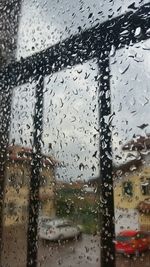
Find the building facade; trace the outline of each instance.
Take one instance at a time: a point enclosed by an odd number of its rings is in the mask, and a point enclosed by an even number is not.
[[[29,148],[23,148],[19,146],[10,146],[8,149],[8,159],[6,164],[5,179],[4,204],[4,208],[3,210],[4,214],[3,219],[3,223],[7,226],[17,224],[22,224],[28,220],[29,189],[31,174],[31,166],[32,162],[31,158],[32,154],[32,150]],[[55,217],[55,170],[57,163],[52,157],[42,155],[42,165],[40,173],[40,186],[39,195],[40,207],[39,214],[43,216]]]
[[[133,144],[131,141],[127,146],[126,144],[126,149],[131,151],[136,151],[139,159],[132,161],[127,163],[123,166],[118,167],[118,170],[115,170],[114,175],[114,199],[116,214],[116,232],[122,229],[127,229],[127,228],[147,230],[150,231],[150,163],[149,140],[149,136],[147,139],[141,138]]]

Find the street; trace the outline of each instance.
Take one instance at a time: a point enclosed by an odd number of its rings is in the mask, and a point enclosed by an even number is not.
[[[38,244],[38,267],[55,267],[59,266],[64,267],[100,267],[100,244],[98,236],[87,235],[83,235],[81,240],[77,241],[70,240],[61,244],[48,242],[44,243],[40,240]],[[2,263],[2,267],[25,267],[26,265],[26,230],[17,228],[5,231],[3,235],[3,240]],[[150,251],[146,252],[138,258],[128,258],[121,255],[116,255],[116,267],[150,267]]]
[[[59,245],[53,244],[55,245],[49,244],[48,244],[44,246],[40,245],[39,262],[39,266],[57,266],[61,265],[63,267],[75,267],[79,266],[86,267],[98,267],[100,263],[99,264],[100,255],[99,250],[100,252],[99,238],[86,235],[83,235],[82,239],[78,241],[71,241],[71,240],[66,243]]]
[[[100,265],[100,247],[99,238],[86,235],[84,235],[81,241],[70,241],[66,244],[59,246],[57,245],[47,244],[44,246],[40,245],[39,262],[39,266],[46,267],[51,266],[55,267],[59,266],[66,267],[76,267],[80,266],[85,267],[99,267]],[[125,257],[121,255],[117,255],[116,258],[116,267],[142,267],[149,267],[150,265],[150,252],[148,251],[142,255],[138,258],[133,257],[131,258]]]

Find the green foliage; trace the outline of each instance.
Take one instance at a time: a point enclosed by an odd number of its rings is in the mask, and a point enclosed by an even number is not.
[[[92,198],[88,195],[84,193],[79,189],[72,189],[64,188],[58,191],[57,194],[57,216],[62,217],[66,217],[72,219],[76,224],[80,224],[82,226],[83,232],[88,234],[92,234],[96,233],[99,229],[98,222],[98,198],[95,196]]]

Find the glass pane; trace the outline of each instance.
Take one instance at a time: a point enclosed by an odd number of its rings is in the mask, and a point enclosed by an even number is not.
[[[55,44],[69,37],[73,34],[79,34],[83,31],[107,20],[120,15],[126,12],[135,10],[139,6],[149,1],[143,0],[145,1],[138,0],[134,1],[130,0],[125,1],[121,0],[114,1],[96,0],[76,0],[72,1],[66,0],[62,0],[58,1],[54,0],[49,1],[37,0],[24,0],[22,4],[22,8],[19,28],[17,56],[17,59],[31,55]]]
[[[150,75],[149,58],[150,40],[137,44],[128,46],[124,49],[119,50],[111,57],[110,64],[112,77],[111,78],[112,108],[113,120],[112,127],[113,149],[114,184],[115,215],[116,223],[116,232],[117,240],[116,244],[117,260],[117,266],[120,266],[121,261],[125,266],[139,266],[142,259],[142,266],[147,266],[150,264],[149,243],[150,221],[150,206],[149,204],[150,194],[149,190],[150,186],[149,182],[150,174],[150,159],[149,155],[150,147],[150,141],[149,106],[150,96],[149,83]],[[118,254],[127,254],[128,257],[132,255],[135,260],[133,263],[131,259],[124,258]],[[136,237],[136,235],[141,235],[141,234],[146,236],[144,238]],[[140,28],[135,30],[135,34],[140,33]],[[144,231],[140,233],[137,231]]]
[[[33,120],[35,97],[35,83],[29,83],[15,88],[14,87],[13,91],[11,111],[11,123],[9,141],[9,145],[7,148],[7,159],[5,169],[5,182],[4,193],[3,216],[3,236],[2,243],[3,247],[2,252],[2,266],[26,266],[27,250],[27,234],[28,216],[29,194],[29,187],[31,175],[31,167],[32,151],[31,147],[33,136],[32,138],[33,130]]]
[[[35,239],[38,249],[38,266],[44,266],[99,266],[100,236],[102,241],[107,245],[102,248],[106,255],[105,264],[109,258],[113,261],[113,255],[109,248],[114,243],[117,256],[117,266],[138,266],[142,263],[145,267],[149,265],[150,229],[149,223],[150,204],[149,147],[150,134],[149,129],[149,57],[150,43],[141,41],[142,38],[148,38],[149,31],[145,34],[144,30],[138,27],[133,38],[132,33],[137,21],[137,8],[149,1],[138,0],[118,1],[79,0],[71,1],[63,0],[59,1],[23,0],[21,9],[16,56],[21,61],[8,67],[4,74],[6,88],[9,82],[14,84],[24,79],[24,83],[31,80],[29,76],[40,74],[38,90],[44,79],[44,111],[42,112],[43,94],[39,95],[39,99],[35,103],[35,84],[31,83],[14,89],[11,119],[11,128],[7,156],[5,174],[5,187],[3,193],[3,233],[2,266],[25,266],[27,255],[27,224],[32,221],[36,224],[35,217],[38,216],[38,243]],[[11,1],[11,4],[1,5],[2,15],[2,40],[0,61],[6,64],[14,59],[19,8],[19,1]],[[90,37],[84,39],[82,34],[87,37],[102,23],[130,11],[129,22],[125,20],[121,34],[117,36],[118,18],[110,24],[108,32],[102,26],[102,33],[95,35],[92,43]],[[111,177],[111,148],[109,149],[110,130],[112,131],[113,149],[113,172],[114,182],[115,224],[116,236],[112,243],[111,237],[113,228],[110,222],[113,205],[111,201],[107,201],[112,194]],[[112,113],[109,119],[107,111],[103,110],[103,117],[99,119],[98,112],[99,97],[105,101],[109,99],[109,78],[110,78],[112,102]],[[117,43],[119,39],[131,44],[123,49],[116,51],[114,45],[108,56],[109,47],[108,42]],[[32,177],[34,190],[39,184],[39,191],[30,197],[32,204],[36,202],[40,203],[33,210],[29,202],[29,188]],[[4,162],[3,154],[5,137],[1,136],[0,144],[2,148],[0,163]],[[5,108],[1,104],[2,134],[7,123],[2,115]],[[145,18],[139,19],[143,28],[147,28],[148,14],[144,14]],[[99,206],[103,207],[103,213],[106,224],[101,224]],[[35,53],[53,45],[52,53]],[[28,245],[31,250],[28,255],[36,253],[32,247],[32,239],[34,227]],[[40,127],[35,131],[33,124],[34,117],[34,126],[43,125],[43,135],[41,139]],[[67,37],[72,37],[68,40],[69,54],[63,42]],[[104,83],[101,87],[108,92],[98,92],[100,80]],[[75,34],[79,34],[81,38],[76,38],[77,43],[72,41]],[[110,62],[111,76],[109,76],[108,58],[110,55]],[[21,59],[32,54],[36,54],[28,60]],[[37,102],[41,108],[38,112],[34,108]],[[2,163],[0,170],[2,174],[1,183],[3,183],[3,168]],[[99,138],[101,142],[101,155],[99,155]],[[101,177],[104,183],[103,187],[99,188]],[[101,171],[99,165],[100,157],[103,164]],[[102,103],[102,107],[109,107],[109,103]],[[87,61],[96,55],[99,59]],[[113,124],[111,129],[107,126],[112,120]],[[126,29],[129,27],[131,31],[129,36]],[[83,64],[74,67],[75,62]],[[57,73],[46,77],[52,71]],[[66,66],[68,62],[68,68],[60,72]],[[139,42],[133,46],[132,41]],[[118,254],[126,254],[125,258]],[[103,38],[105,44],[100,44]],[[101,63],[103,68],[98,70]],[[100,129],[99,122],[104,129]],[[105,164],[109,158],[109,165]],[[43,121],[40,116],[43,112]],[[29,216],[29,212],[35,216]],[[42,151],[40,156],[40,147]]]
[[[40,220],[44,220],[46,216],[50,218],[45,222],[41,223],[39,233],[39,245],[38,262],[39,266],[47,266],[51,265],[55,267],[59,264],[62,266],[99,266],[99,249],[100,251],[99,239],[98,206],[99,200],[97,192],[97,185],[99,177],[99,173],[98,128],[98,87],[97,80],[98,70],[96,60],[92,60],[81,65],[76,66],[46,77],[44,81],[44,103],[43,138],[43,153],[49,157],[56,164],[53,166],[54,182],[52,185],[53,192],[46,194],[48,198],[43,198],[42,205],[46,207],[41,213]],[[46,193],[48,190],[48,186],[44,186]]]

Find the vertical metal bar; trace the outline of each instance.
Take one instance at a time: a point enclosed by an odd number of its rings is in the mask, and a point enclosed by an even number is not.
[[[15,53],[17,46],[17,40],[19,21],[19,17],[21,8],[22,0],[10,0],[8,1],[0,0],[0,20],[1,24],[0,31],[1,40],[0,53],[0,65],[4,67],[4,65],[8,65],[10,62],[15,61],[16,53]]]
[[[7,158],[7,149],[9,141],[9,132],[10,122],[11,110],[12,92],[11,88],[8,84],[9,78],[6,74],[6,77],[2,77],[1,79],[0,86],[0,265],[2,264],[1,262],[1,258],[3,242],[3,220],[4,196],[5,176],[5,166]]]
[[[9,141],[9,133],[10,121],[11,111],[12,91],[12,87],[9,85],[10,79],[9,75],[5,75],[0,77],[0,265],[2,265],[1,261],[3,237],[3,210],[4,198],[5,176],[5,165],[7,158],[7,149]],[[16,0],[12,1],[0,1],[1,7],[1,12],[0,16],[1,24],[0,30],[1,40],[0,63],[0,67],[4,66],[3,67],[15,59],[15,54],[17,35],[18,27],[19,23],[19,13],[21,6],[21,0]]]
[[[113,240],[115,236],[114,213],[114,205],[113,188],[112,165],[112,152],[111,131],[110,127],[111,125],[110,118],[111,112],[111,108],[110,85],[110,77],[109,58],[105,55],[99,59],[99,64],[98,62],[99,68],[100,77],[99,102],[99,115],[100,137],[100,168],[101,186],[100,190],[101,194],[100,198],[101,198],[100,206],[101,222],[101,267],[115,267],[115,248]]]
[[[39,174],[40,176],[41,160],[41,143],[43,127],[43,93],[44,81],[43,77],[39,77],[38,82],[36,86],[36,99],[35,108],[34,121],[33,148],[33,155],[31,169],[30,191],[29,200],[29,217],[28,226],[27,247],[27,267],[32,266],[36,267],[37,265],[37,232],[38,224],[39,202],[39,193],[40,179]]]

